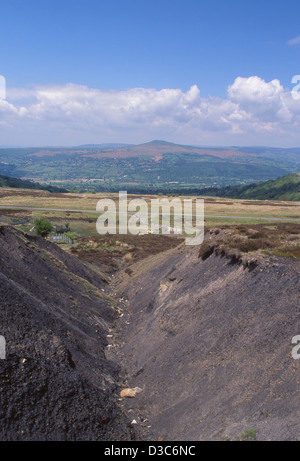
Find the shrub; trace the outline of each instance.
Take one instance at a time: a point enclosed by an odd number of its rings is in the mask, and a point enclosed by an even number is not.
[[[256,429],[248,429],[242,434],[241,435],[239,438],[240,441],[256,441],[257,437],[258,430]]]
[[[35,222],[34,220],[34,225],[37,235],[38,235],[45,238],[53,231],[53,227],[50,221],[49,221],[45,218],[36,218]]]
[[[62,235],[64,235],[69,238],[74,242],[74,239],[75,241],[77,235],[75,234],[77,233],[71,232],[66,232]]]

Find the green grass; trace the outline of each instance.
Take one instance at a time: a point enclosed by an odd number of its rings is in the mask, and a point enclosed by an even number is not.
[[[240,435],[239,440],[240,441],[256,441],[257,439],[258,430],[256,429],[249,429],[247,430],[246,430]]]

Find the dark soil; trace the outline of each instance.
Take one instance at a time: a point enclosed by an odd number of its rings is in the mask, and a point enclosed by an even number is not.
[[[159,261],[145,263],[146,268],[132,266],[131,278],[121,272],[115,281],[114,289],[125,299],[126,313],[118,322],[117,338],[112,354],[113,359],[122,363],[127,370],[127,386],[144,389],[134,400],[122,402],[126,409],[130,409],[138,422],[140,439],[173,441],[218,440],[236,440],[248,438],[248,434],[258,440],[300,440],[300,417],[299,406],[300,384],[300,363],[292,358],[292,338],[300,333],[299,303],[300,299],[300,263],[293,259],[269,257],[262,260],[250,270],[237,257],[216,256],[213,252],[204,260],[198,256],[199,248],[186,249],[182,247]]]
[[[246,253],[241,256],[234,246],[220,252],[220,241],[210,240],[205,252],[193,247],[186,247],[180,239],[151,235],[139,236],[99,236],[81,239],[75,251],[76,257],[69,255],[56,245],[37,237],[28,236],[8,226],[1,226],[0,231],[0,334],[6,337],[8,357],[0,362],[0,440],[163,440],[167,441],[236,440],[250,438],[260,440],[300,440],[299,394],[300,388],[300,363],[292,358],[292,338],[300,333],[299,303],[300,299],[300,262],[294,259],[269,256],[259,257]],[[269,232],[261,226],[251,230],[241,227],[237,231],[253,242],[263,237],[259,233]],[[143,390],[133,399],[119,400],[121,387],[138,387]],[[282,235],[288,229],[280,227],[267,234],[268,239]],[[228,229],[219,229],[214,237],[232,239]],[[290,242],[298,233],[298,227],[288,227]],[[103,267],[112,277],[102,273]],[[131,425],[133,418],[138,424]]]
[[[135,435],[117,404],[120,368],[106,358],[107,334],[117,317],[115,305],[102,294],[106,284],[97,273],[87,268],[75,258],[67,254],[57,246],[40,238],[28,236],[8,226],[1,226],[0,231],[0,334],[6,338],[7,358],[0,361],[0,440],[129,440]]]

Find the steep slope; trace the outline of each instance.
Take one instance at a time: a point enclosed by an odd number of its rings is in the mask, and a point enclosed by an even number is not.
[[[117,316],[115,302],[104,295],[103,291],[106,284],[99,274],[89,269],[74,257],[68,255],[57,246],[40,238],[28,236],[8,226],[0,226],[0,334],[6,339],[6,359],[0,361],[0,440],[119,440],[131,438],[131,432],[124,417],[116,404],[119,367],[106,359],[107,337],[108,331]]]
[[[237,440],[241,438],[249,438],[261,440],[299,440],[300,429],[299,408],[300,365],[292,356],[292,338],[300,333],[299,310],[300,263],[290,259],[268,257],[250,270],[233,259],[212,255],[205,260],[199,258],[198,249],[184,247],[173,251],[165,258],[155,256],[132,267],[131,277],[120,274],[115,287],[127,300],[127,315],[118,321],[118,336],[113,354],[114,359],[122,362],[127,369],[128,376],[127,385],[144,389],[132,402],[124,401],[125,407],[133,409],[141,430],[140,436],[156,441],[159,437],[165,440]],[[148,433],[143,433],[144,419],[150,427]]]
[[[134,258],[117,273],[110,288],[97,268],[91,270],[76,258],[68,255],[57,246],[37,237],[28,236],[8,226],[0,226],[0,334],[6,338],[8,358],[0,361],[0,440],[130,440],[134,438],[153,440],[218,440],[248,438],[263,440],[299,440],[300,429],[299,408],[300,363],[292,358],[292,338],[300,333],[299,309],[300,263],[296,260],[269,256],[248,267],[233,257],[221,257],[213,253],[203,259],[199,255],[199,248],[171,247],[165,252],[148,253],[142,258]],[[117,403],[122,386],[141,388],[136,398]],[[138,423],[133,431],[128,424],[126,413]],[[108,349],[107,334],[110,342],[114,346]],[[123,316],[118,316],[119,308],[123,310]],[[118,405],[124,406],[123,413]]]

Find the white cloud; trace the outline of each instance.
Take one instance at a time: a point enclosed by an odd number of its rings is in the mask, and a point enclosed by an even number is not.
[[[141,142],[156,138],[165,139],[177,142],[204,144],[244,144],[259,143],[276,145],[276,142],[300,145],[300,100],[295,100],[276,78],[268,83],[256,75],[248,78],[237,77],[227,90],[227,98],[202,98],[198,87],[194,85],[186,92],[180,89],[168,89],[134,88],[123,91],[107,91],[74,84],[41,86],[29,89],[7,89],[7,101],[0,101],[0,144],[48,145],[108,142]]]
[[[261,122],[277,122],[275,121],[289,122],[293,117],[293,115],[289,108],[289,104],[288,100],[291,99],[290,93],[286,92],[278,79],[266,82],[258,76],[254,76],[247,78],[238,77],[228,89],[228,98],[238,103],[240,109],[244,110],[253,117],[259,118]]]
[[[287,44],[291,46],[296,45],[300,45],[300,36],[298,36],[294,38],[289,40],[287,43]]]
[[[262,78],[254,76],[247,78],[237,77],[234,82],[228,89],[228,95],[230,99],[243,103],[254,102],[258,104],[264,104],[270,101],[272,102],[277,101],[280,97],[284,90],[280,83],[280,81],[276,79],[269,82],[265,82]]]

